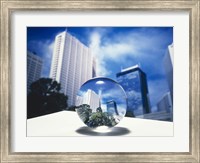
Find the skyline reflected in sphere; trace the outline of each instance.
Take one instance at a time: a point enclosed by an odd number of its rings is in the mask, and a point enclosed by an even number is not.
[[[116,125],[122,120],[126,113],[127,105],[127,98],[125,92],[121,86],[116,82],[115,81],[108,78],[100,77],[96,78],[94,78],[89,80],[82,85],[77,94],[76,99],[76,111],[78,114],[81,120],[89,127],[97,129],[100,128],[105,127],[103,128],[108,128],[112,127]]]

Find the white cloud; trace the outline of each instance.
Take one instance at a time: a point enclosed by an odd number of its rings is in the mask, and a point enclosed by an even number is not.
[[[133,45],[129,43],[125,43],[121,42],[122,43],[108,43],[105,45],[101,47],[102,52],[103,51],[105,59],[111,59],[117,61],[115,62],[120,62],[121,60],[122,59],[129,55],[134,53],[135,51],[134,47]]]
[[[99,35],[101,34],[97,32],[93,32],[90,36],[90,46],[92,50],[92,52],[96,60],[96,70],[97,76],[106,76],[110,74],[110,71],[106,70],[105,65],[104,57],[104,53],[102,52],[101,45],[101,39],[102,35]]]
[[[100,76],[106,76],[110,74],[111,72],[110,70],[106,69],[106,60],[112,59],[113,60],[118,61],[125,53],[129,53],[133,51],[133,46],[128,44],[119,42],[120,43],[115,42],[115,40],[111,40],[108,38],[107,37],[105,42],[105,39],[103,43],[102,39],[103,40],[105,36],[105,31],[99,30],[95,30],[97,31],[92,32],[90,36],[90,48],[91,48],[95,58],[96,58],[97,68],[97,75]]]
[[[163,49],[158,46],[158,45],[162,44],[161,42],[165,37],[166,36],[158,33],[159,32],[153,31],[147,32],[143,30],[135,32],[136,31],[131,31],[124,33],[118,33],[115,35],[111,37],[109,37],[108,33],[105,29],[103,30],[98,29],[90,33],[90,46],[94,55],[96,59],[97,65],[97,75],[100,76],[106,76],[110,74],[111,70],[107,68],[108,66],[106,62],[110,60],[116,62],[116,64],[125,65],[130,66],[126,64],[131,60],[135,60],[133,59],[138,58],[143,62],[149,62],[147,61],[152,60],[155,62],[160,62],[160,60],[163,53]],[[155,53],[158,53],[158,51],[161,55],[155,55]],[[152,68],[157,68],[154,64],[154,67],[152,64]],[[129,60],[126,59],[129,58]]]

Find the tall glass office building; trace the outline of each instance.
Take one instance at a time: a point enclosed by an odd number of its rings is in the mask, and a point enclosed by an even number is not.
[[[50,74],[50,78],[52,78],[61,83],[62,91],[62,92],[68,96],[68,106],[75,105],[76,98],[76,94],[82,84],[93,77],[94,77],[96,69],[94,63],[93,57],[90,49],[82,43],[76,38],[71,35],[66,31],[64,31],[56,36],[51,67]]]
[[[138,65],[131,67],[121,70],[122,71],[116,74],[116,75],[118,83],[123,87],[126,93],[127,97],[128,104],[127,109],[127,113],[130,113],[135,116],[142,115],[150,112],[149,102],[148,95],[148,88],[147,84],[146,75],[139,67]]]

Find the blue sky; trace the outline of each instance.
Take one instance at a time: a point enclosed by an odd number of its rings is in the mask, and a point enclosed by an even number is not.
[[[89,47],[91,47],[93,53],[97,61],[97,70],[98,76],[103,76],[111,78],[115,80],[116,73],[121,71],[121,68],[126,68],[134,65],[139,64],[142,70],[146,73],[150,98],[151,106],[155,106],[164,93],[168,91],[168,87],[165,76],[164,69],[162,61],[168,46],[173,42],[173,27],[68,27],[68,32],[77,38],[83,43]],[[52,54],[54,43],[55,36],[59,33],[64,31],[66,27],[27,27],[27,49],[31,51],[36,53],[43,58],[44,62],[42,73],[42,77],[48,77],[49,75]]]

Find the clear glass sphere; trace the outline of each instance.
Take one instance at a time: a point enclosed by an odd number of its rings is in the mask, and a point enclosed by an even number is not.
[[[114,126],[118,124],[122,119],[125,116],[127,107],[127,98],[125,92],[121,86],[116,82],[115,81],[108,78],[100,77],[96,78],[94,78],[90,80],[89,80],[82,85],[77,94],[76,101],[76,111],[78,114],[80,118],[88,127],[95,128],[100,128],[105,127],[109,128]]]

